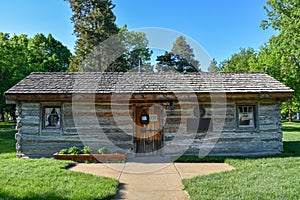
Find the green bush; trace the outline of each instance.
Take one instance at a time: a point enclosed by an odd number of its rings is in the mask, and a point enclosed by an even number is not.
[[[114,154],[121,154],[123,152],[119,150],[118,150],[114,152],[116,153]]]
[[[83,150],[82,151],[83,154],[91,154],[92,151],[90,147],[88,146],[84,146]]]
[[[99,147],[98,152],[101,154],[107,154],[108,152],[108,150],[104,147],[100,148]]]
[[[70,154],[74,155],[81,154],[90,154],[92,153],[92,149],[88,146],[84,146],[84,148],[82,150],[79,148],[75,146],[73,146],[68,149],[61,149],[59,152],[59,154]]]
[[[59,152],[59,154],[68,154],[69,152],[69,150],[67,149],[61,149]]]
[[[81,150],[77,147],[73,146],[74,147],[70,147],[68,150],[68,153],[71,154],[75,155],[80,154]]]

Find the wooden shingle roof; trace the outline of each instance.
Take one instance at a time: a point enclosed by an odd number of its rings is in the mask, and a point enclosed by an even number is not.
[[[185,73],[134,73],[100,73],[94,72],[92,73],[32,73],[10,89],[5,93],[6,95],[13,94],[61,94],[84,93],[111,94],[109,93],[165,93],[174,92],[183,93],[192,91],[196,93],[213,93],[217,92],[232,93],[261,93],[284,92],[291,93],[294,91],[267,74],[261,73]]]
[[[203,72],[197,73],[177,73],[173,72],[159,73],[134,73],[130,72],[124,73],[108,73],[92,72],[90,73],[32,73],[9,90],[5,92],[6,99],[8,103],[13,103],[16,101],[70,101],[75,94],[85,95],[96,94],[98,100],[103,101],[109,101],[110,95],[115,94],[120,95],[125,94],[146,95],[153,95],[147,99],[157,99],[159,95],[164,95],[167,100],[167,95],[182,94],[195,94],[199,95],[224,94],[238,97],[239,98],[247,98],[246,95],[252,98],[277,98],[285,101],[293,96],[293,90],[266,74],[262,73],[207,73]],[[84,99],[87,97],[81,97]]]

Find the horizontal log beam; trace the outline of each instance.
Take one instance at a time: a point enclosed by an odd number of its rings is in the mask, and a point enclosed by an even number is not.
[[[178,101],[194,101],[196,97],[201,101],[201,99],[214,99],[223,98],[236,100],[237,99],[277,99],[283,101],[289,100],[294,94],[290,92],[276,92],[274,93],[212,93],[199,93],[195,94],[189,93],[166,93],[134,94],[73,94],[11,94],[6,94],[6,100],[11,103],[18,101],[37,102],[68,102],[72,101],[81,102],[132,102],[130,103],[139,102],[143,102],[148,103],[155,102]]]

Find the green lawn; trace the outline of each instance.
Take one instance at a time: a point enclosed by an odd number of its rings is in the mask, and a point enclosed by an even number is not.
[[[296,123],[283,123],[285,154],[276,157],[264,158],[217,158],[218,163],[224,161],[236,168],[236,170],[187,179],[183,181],[185,188],[190,195],[191,199],[279,199],[300,199],[300,122]],[[14,200],[25,199],[105,199],[111,199],[116,193],[118,182],[114,180],[65,170],[65,168],[74,163],[67,161],[59,161],[51,159],[15,159],[15,149],[14,130],[2,130],[12,127],[13,123],[7,123],[3,126],[0,122],[0,199],[10,199]],[[206,161],[216,160],[213,158],[209,158]],[[196,158],[189,158],[193,162]]]
[[[250,158],[246,159],[236,158],[232,158],[224,159],[226,163],[230,164],[236,168],[235,170],[214,174],[187,179],[183,181],[185,188],[190,195],[191,199],[250,199],[300,199],[300,180],[299,176],[300,170],[300,123],[283,123],[284,139],[284,144],[285,154],[276,157],[264,158]]]
[[[0,132],[1,130],[2,129],[13,129],[14,126],[15,128],[16,122],[14,121],[7,121],[3,122],[0,122]]]
[[[62,199],[67,200],[76,199],[80,200],[85,199],[110,199],[115,196],[117,189],[119,183],[115,180],[81,173],[73,172],[65,170],[65,168],[75,163],[68,161],[60,161],[52,159],[17,159],[15,156],[15,149],[14,130],[1,130],[4,128],[12,127],[11,124],[4,124],[0,122],[0,199],[15,200],[24,199],[36,199],[40,200],[47,199]]]

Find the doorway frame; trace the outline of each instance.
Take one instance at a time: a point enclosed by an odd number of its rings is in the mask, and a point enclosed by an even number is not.
[[[160,112],[160,121],[159,119],[160,128],[157,130],[160,130],[161,135],[160,144],[160,149],[158,149],[152,152],[148,153],[138,153],[137,150],[137,138],[136,140],[137,132],[137,127],[136,120],[138,119],[137,112],[137,108],[141,108],[145,107],[149,108],[156,104],[161,106],[159,107],[163,108],[164,107],[163,103],[158,103],[155,102],[151,103],[135,103],[132,105],[133,113],[133,154],[134,152],[135,156],[142,155],[140,156],[147,155],[164,155],[163,147],[164,145],[165,138],[163,122],[164,117],[165,117],[162,110]]]

